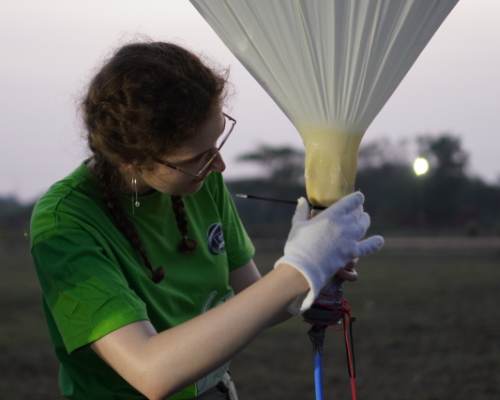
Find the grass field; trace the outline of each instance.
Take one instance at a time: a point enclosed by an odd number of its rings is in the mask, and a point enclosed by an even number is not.
[[[411,249],[399,244],[361,261],[358,267],[360,278],[356,284],[345,284],[345,295],[357,319],[354,326],[357,372],[356,384],[358,399],[479,400],[500,398],[500,325],[498,308],[500,304],[500,248],[493,246],[460,246],[446,249],[438,246],[422,246]],[[0,242],[0,400],[60,399],[57,382],[58,364],[53,354],[41,309],[39,289],[26,242]],[[307,334],[308,325],[296,318],[280,326],[266,331],[233,361],[232,369],[241,400],[260,399],[294,400],[314,399],[312,350]],[[351,399],[342,334],[328,331],[324,359],[324,382],[325,400]],[[280,254],[266,250],[255,255],[257,264],[264,274]]]

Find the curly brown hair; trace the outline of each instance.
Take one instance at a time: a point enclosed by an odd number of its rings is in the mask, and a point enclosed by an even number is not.
[[[83,119],[88,133],[87,141],[94,158],[94,170],[102,192],[103,199],[117,226],[143,258],[145,265],[152,273],[152,280],[158,284],[164,277],[163,267],[153,269],[133,222],[129,220],[119,200],[119,195],[124,193],[127,187],[119,171],[119,165],[127,164],[137,171],[154,169],[154,159],[160,158],[177,149],[194,136],[197,128],[210,118],[215,105],[222,105],[227,93],[227,70],[217,71],[205,65],[198,56],[175,44],[162,42],[145,42],[125,45],[108,59],[90,82],[87,93],[82,102]],[[197,249],[197,242],[187,237],[188,225],[182,196],[172,196],[172,203],[178,228],[182,237],[178,250],[187,255]]]

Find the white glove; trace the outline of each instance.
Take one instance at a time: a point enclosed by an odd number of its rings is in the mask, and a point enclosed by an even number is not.
[[[298,298],[288,307],[288,311],[294,315],[299,315],[309,309],[327,280],[350,261],[380,249],[384,242],[382,236],[373,236],[365,240],[358,242],[365,234],[370,224],[370,219],[367,213],[363,213],[364,196],[358,191],[343,198],[312,219],[309,219],[309,207],[307,202],[304,198],[300,198],[292,221],[292,227],[284,251],[284,255],[275,264],[275,268],[280,264],[285,263],[292,266],[301,272],[309,283],[310,290]]]

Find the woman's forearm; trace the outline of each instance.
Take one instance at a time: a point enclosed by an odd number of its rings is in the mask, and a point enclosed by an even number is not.
[[[289,312],[286,310],[288,309],[284,309],[280,311],[271,319],[267,328],[271,328],[284,322],[292,318],[294,316]]]
[[[244,265],[230,272],[229,277],[229,282],[236,294],[240,293],[251,285],[254,284],[262,278],[260,272],[252,259]],[[279,324],[284,322],[293,316],[285,309],[283,309],[274,316],[270,322],[268,327],[272,327]]]
[[[307,282],[301,273],[289,265],[283,264],[230,300],[219,306],[181,325],[157,334],[153,331],[137,330],[128,334],[114,333],[128,327],[124,327],[98,340],[92,345],[95,351],[125,379],[150,399],[161,399],[173,394],[190,384],[202,378],[231,359],[258,335],[261,331],[275,323],[286,313],[286,308],[290,302],[309,288]]]

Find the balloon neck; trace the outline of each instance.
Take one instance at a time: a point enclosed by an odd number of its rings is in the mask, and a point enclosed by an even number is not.
[[[297,127],[303,139],[306,150],[305,175],[307,195],[312,205],[329,206],[354,191],[354,187],[357,167],[357,157],[359,148],[364,132],[345,132],[335,131],[331,129],[307,126]]]
[[[310,216],[310,218],[313,218],[323,211],[324,210],[311,209]]]

